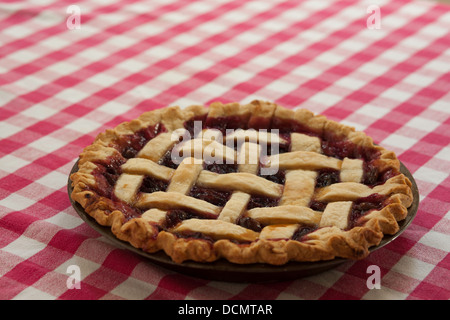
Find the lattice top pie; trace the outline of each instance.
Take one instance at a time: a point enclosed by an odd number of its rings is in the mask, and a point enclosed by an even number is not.
[[[327,119],[304,109],[290,110],[269,102],[254,101],[247,105],[214,103],[209,106],[170,107],[149,111],[133,121],[124,123],[99,135],[80,155],[78,171],[71,176],[73,188],[72,196],[100,225],[109,226],[117,237],[147,252],[164,250],[177,264],[187,260],[210,262],[222,258],[234,263],[266,263],[280,265],[292,261],[314,261],[332,259],[336,257],[359,259],[366,256],[370,247],[378,244],[385,234],[395,234],[399,229],[397,221],[404,219],[413,199],[410,181],[399,171],[400,163],[394,153],[374,144],[371,138],[353,128]]]

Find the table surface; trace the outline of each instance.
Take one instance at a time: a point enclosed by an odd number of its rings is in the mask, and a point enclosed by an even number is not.
[[[450,176],[450,6],[429,1],[379,0],[363,1],[272,1],[267,0],[249,1],[113,0],[91,1],[59,1],[9,1],[0,3],[0,299],[359,299],[450,299]],[[349,261],[320,274],[304,278],[272,283],[232,283],[194,278],[153,265],[139,255],[117,247],[86,224],[71,206],[67,192],[68,175],[83,147],[90,144],[99,132],[136,117],[145,111],[170,105],[208,104],[214,101],[248,102],[254,99],[270,100],[290,108],[303,107],[366,132],[377,143],[396,152],[399,158],[413,174],[420,191],[420,206],[414,221],[396,240],[360,261]],[[369,289],[370,266],[376,266],[380,272],[380,289]],[[79,289],[68,287],[74,275],[80,275]]]

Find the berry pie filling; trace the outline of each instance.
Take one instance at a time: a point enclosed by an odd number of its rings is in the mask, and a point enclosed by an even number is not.
[[[199,117],[186,121],[184,127],[190,134],[194,134],[194,122],[202,121],[202,129],[218,129],[225,137],[228,129],[247,129],[249,123],[253,129],[277,129],[282,142],[278,146],[278,152],[272,153],[273,149],[267,148],[268,156],[290,152],[291,146],[291,133],[297,133],[319,138],[321,150],[324,155],[341,160],[346,158],[362,160],[363,177],[361,182],[371,188],[384,183],[400,172],[390,167],[381,173],[375,164],[379,156],[379,152],[370,148],[360,147],[347,140],[342,140],[336,135],[330,132],[320,135],[316,132],[292,120],[274,118],[271,123],[266,120],[255,118],[246,122],[237,116],[212,118]],[[117,198],[114,194],[114,188],[122,172],[121,166],[129,159],[134,158],[151,139],[166,131],[163,125],[159,124],[139,130],[133,134],[127,135],[109,145],[116,149],[120,155],[112,156],[105,160],[96,162],[97,167],[93,172],[97,185],[95,189],[98,195],[109,199],[110,212],[115,209],[123,212],[126,221],[140,216],[144,211]],[[352,203],[350,212],[348,216],[348,229],[358,226],[361,217],[374,210],[380,210],[388,204],[386,196],[375,193],[368,196],[359,198]],[[207,202],[217,207],[224,207],[230,199],[233,191],[222,190],[204,187],[194,184],[189,192],[188,196]],[[217,219],[217,215],[207,212],[198,213],[194,210],[182,209],[172,209],[167,211],[166,217],[162,225],[158,226],[162,230],[171,230],[185,220],[192,219]],[[318,169],[314,185],[315,190],[341,182],[340,170],[332,168]],[[148,194],[166,190],[170,182],[145,175],[138,189],[137,199],[144,193]],[[250,195],[246,209],[277,207],[281,199],[262,195]],[[219,163],[204,161],[203,169],[219,175],[234,173],[240,171],[237,163]],[[234,221],[237,225],[256,232],[260,232],[268,225],[249,216],[244,212]],[[305,241],[308,234],[318,229],[320,225],[299,223],[290,240]],[[280,169],[269,175],[263,175],[259,166],[256,175],[276,184],[284,185],[286,178],[286,170]],[[214,242],[213,238],[200,232],[184,231],[172,233],[179,238],[188,238],[199,239]],[[179,165],[172,160],[172,146],[157,163],[175,170]],[[314,211],[324,212],[328,202],[311,198],[308,207]],[[245,244],[246,241],[237,242],[233,242]]]

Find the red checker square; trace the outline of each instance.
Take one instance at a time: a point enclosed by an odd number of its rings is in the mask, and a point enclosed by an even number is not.
[[[63,300],[97,300],[104,296],[107,292],[107,291],[102,290],[83,281],[81,281],[80,284],[80,289],[68,289],[64,293],[60,295],[58,299]]]
[[[414,245],[415,245],[416,241],[406,238],[406,236],[403,236],[406,232],[400,236],[392,242],[386,245],[384,248],[388,249],[394,252],[402,255],[409,251]]]
[[[423,261],[437,266],[448,254],[448,253],[443,250],[442,250],[425,245],[419,242],[408,252],[408,256],[414,257],[415,259]]]
[[[4,275],[4,276],[29,286],[32,285],[48,272],[50,270],[46,268],[27,260],[26,260],[16,265],[13,269],[12,269]]]
[[[81,243],[76,251],[76,255],[99,264],[102,264],[112,250],[115,250],[115,247],[93,238],[101,236],[86,224],[83,224],[83,229],[79,229],[81,234],[82,233],[86,236],[86,240]],[[86,231],[82,232],[81,230]]]
[[[12,154],[14,151],[19,149],[24,146],[28,143],[27,140],[30,139],[30,134],[25,130],[26,131],[21,131],[21,136],[23,133],[23,138],[17,139],[19,138],[14,135],[8,139],[4,139],[0,140],[1,151],[0,149],[0,151],[2,155]],[[34,141],[33,137],[30,141]],[[14,140],[19,139],[16,141]]]
[[[274,283],[269,286],[261,284],[250,284],[243,290],[236,295],[231,298],[231,300],[247,300],[252,298],[250,297],[254,297],[254,293],[258,291],[259,299],[264,300],[273,300],[277,298],[281,292],[283,292],[289,284],[285,282],[279,283]]]
[[[403,123],[394,122],[390,120],[393,120],[394,120],[395,116],[390,114],[388,115],[390,116],[385,116],[385,118],[383,118],[378,120],[373,123],[372,123],[371,127],[382,130],[383,131],[387,133],[391,133],[396,131],[397,130],[402,127]],[[390,121],[385,119],[389,117]]]
[[[450,192],[450,187],[443,186],[442,184],[438,186],[428,195],[428,197],[441,201],[448,204]]]
[[[335,288],[330,288],[318,299],[321,300],[358,300],[361,298],[351,294],[347,294],[340,291],[333,289]]]
[[[382,289],[387,283],[389,288],[403,293],[408,294],[414,290],[420,282],[419,280],[409,277],[407,275],[390,270],[382,279],[381,284]]]
[[[4,276],[0,278],[0,299],[3,300],[10,300],[12,299],[29,286],[27,285],[19,282]]]
[[[75,120],[79,117],[83,117],[84,116],[88,113],[92,111],[92,108],[87,107],[83,104],[74,104],[62,110],[62,119],[64,119],[64,123],[69,123],[68,119],[69,120]]]
[[[61,128],[61,126],[57,125],[56,125],[52,122],[47,121],[43,120],[38,122],[33,125],[28,127],[27,130],[37,133],[44,136]]]
[[[193,278],[185,276],[181,274],[170,274],[162,278],[157,287],[154,291],[147,299],[153,300],[154,299],[185,299],[187,295],[193,290],[199,287],[204,286],[207,282],[206,280]]]
[[[381,268],[380,269],[381,273],[381,277],[382,277],[387,273],[386,269],[378,265],[377,263],[373,262],[373,259],[366,259],[358,261],[357,261],[348,268],[346,272],[348,274],[357,277],[361,279],[366,280],[369,274],[367,273],[368,267],[375,264],[376,265]]]
[[[25,178],[15,174],[10,174],[0,179],[0,188],[8,192],[4,194],[0,192],[0,199],[1,199],[7,196],[12,193],[14,193],[18,191],[32,183],[32,180]]]
[[[411,99],[407,101],[402,103],[396,107],[396,111],[403,114],[411,116],[415,116],[418,115],[424,111],[425,106],[423,105],[417,105],[414,101],[413,103]],[[415,95],[412,99],[416,99]]]
[[[127,279],[128,279],[128,276],[124,274],[110,269],[102,266],[84,278],[81,284],[81,289],[86,284],[94,287],[101,290],[108,292],[112,291],[113,289]]]
[[[412,164],[418,166],[416,167],[420,167],[422,166],[430,160],[430,156],[425,154],[421,152],[416,151],[412,149],[408,149],[410,150],[405,150],[402,154],[398,156],[399,160],[403,162],[411,171],[412,169],[413,168],[409,168],[409,164]]]
[[[37,253],[28,259],[29,261],[46,268],[53,270],[60,266],[63,263],[71,258],[72,254],[55,248],[50,246],[47,246],[42,250]]]
[[[38,201],[40,202],[39,203],[46,206],[54,209],[58,211],[62,211],[68,208],[71,204],[65,188],[61,191],[55,191],[47,196]]]
[[[392,251],[387,248],[381,248],[371,253],[365,260],[367,260],[370,264],[374,264],[380,267],[380,268],[390,270],[394,265],[398,263],[402,256],[397,252]]]
[[[78,233],[75,229],[70,230],[62,229],[54,235],[48,244],[49,245],[62,250],[66,251],[70,253],[75,253],[81,244],[86,238]]]
[[[0,114],[0,121],[4,121],[9,118],[14,117],[12,116],[16,115],[18,110],[8,110],[6,107],[5,109],[2,105],[2,112]]]
[[[51,170],[56,170],[66,164],[67,164],[68,160],[59,156],[55,154],[49,154],[36,160],[33,165],[35,166],[38,165]]]
[[[50,271],[44,275],[38,280],[33,284],[33,287],[55,297],[57,297],[61,295],[68,290],[67,283],[68,277],[71,275],[69,274],[60,273],[55,271]]]
[[[39,218],[20,212],[16,211],[8,214],[4,216],[0,219],[0,224],[2,228],[10,230],[14,232],[19,235],[23,234],[26,229],[33,223],[39,220]]]
[[[423,300],[449,300],[450,298],[450,290],[445,289],[439,286],[429,283],[425,280],[418,284],[418,285],[415,289],[411,294],[410,297],[413,298],[417,298]]]
[[[138,263],[140,263],[142,260],[135,255],[130,252],[121,249],[117,249],[110,252],[102,264],[102,265],[118,272],[126,275],[130,275]]]

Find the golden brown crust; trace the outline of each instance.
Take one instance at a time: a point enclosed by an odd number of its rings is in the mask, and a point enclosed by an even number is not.
[[[138,119],[123,123],[98,135],[94,142],[82,151],[78,164],[79,170],[71,176],[73,190],[71,197],[83,207],[85,211],[101,225],[108,226],[117,237],[144,251],[151,252],[162,250],[178,263],[188,260],[203,262],[210,262],[222,258],[234,263],[244,264],[253,263],[265,263],[281,265],[291,261],[312,261],[327,260],[339,257],[354,259],[364,258],[368,253],[371,246],[378,245],[385,234],[394,234],[400,229],[397,222],[404,219],[413,199],[410,180],[402,174],[396,175],[381,185],[369,190],[362,188],[364,192],[385,194],[387,205],[380,210],[373,210],[359,219],[356,227],[347,230],[343,230],[334,226],[319,228],[303,237],[301,241],[289,239],[258,239],[254,241],[238,243],[229,239],[210,240],[179,237],[173,233],[160,230],[155,222],[145,216],[130,218],[120,211],[112,200],[96,192],[97,183],[95,175],[97,164],[114,156],[124,160],[117,148],[117,142],[121,137],[134,134],[145,127],[163,125],[167,133],[182,127],[187,120],[207,115],[214,118],[232,116],[238,116],[251,123],[263,118],[269,121],[273,118],[294,120],[300,125],[309,128],[321,138],[331,134],[341,139],[349,140],[356,145],[373,150],[380,155],[373,163],[381,172],[390,169],[398,171],[401,164],[394,153],[374,144],[371,138],[353,128],[327,119],[304,109],[294,110],[286,109],[270,102],[254,101],[246,105],[213,103],[207,108],[200,106],[191,106],[184,109],[177,107],[170,107],[147,112],[141,115]],[[187,197],[180,194],[179,199]]]

